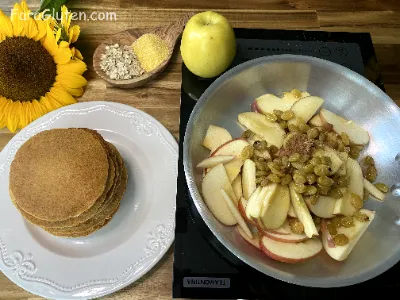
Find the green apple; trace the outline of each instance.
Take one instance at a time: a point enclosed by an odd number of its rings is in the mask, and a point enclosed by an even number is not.
[[[206,11],[195,15],[188,21],[182,34],[181,47],[180,47],[182,58],[187,68],[196,75],[205,78],[211,78],[219,75],[227,69],[232,62],[236,53],[236,44],[234,32],[228,20],[223,16],[217,13],[210,11]]]

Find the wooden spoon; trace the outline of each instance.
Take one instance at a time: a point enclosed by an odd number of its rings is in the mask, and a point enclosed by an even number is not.
[[[113,35],[98,46],[95,51],[93,57],[93,65],[94,69],[99,76],[107,82],[114,86],[121,88],[132,88],[141,86],[156,78],[166,67],[171,59],[175,45],[186,23],[191,16],[188,14],[178,21],[165,26],[158,27],[151,29],[129,29]],[[106,46],[110,45],[119,44],[120,46],[129,45],[129,46],[141,36],[147,33],[152,33],[157,35],[166,42],[169,50],[167,58],[156,68],[150,72],[146,72],[140,76],[125,80],[116,80],[110,79],[106,73],[101,69],[100,64],[102,55],[106,52]]]

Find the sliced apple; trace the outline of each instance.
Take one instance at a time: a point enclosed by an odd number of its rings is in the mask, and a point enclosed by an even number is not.
[[[266,94],[261,96],[256,99],[256,103],[259,111],[264,114],[269,113],[273,113],[274,110],[279,110],[284,111],[289,110],[298,99],[292,97],[288,97],[280,98],[274,95],[270,94]]]
[[[307,92],[300,92],[299,90],[295,89],[291,90],[293,91],[288,92],[284,92],[282,99],[285,100],[293,101],[295,102],[302,98],[310,96],[311,95]]]
[[[341,167],[344,163],[342,159],[339,156],[338,152],[335,150],[327,146],[325,146],[323,150],[323,156],[327,156],[328,157],[331,159],[330,171],[330,175],[332,175],[336,173]]]
[[[287,220],[287,218],[282,225],[282,226],[277,229],[269,230],[267,230],[268,232],[280,235],[287,235],[292,233],[290,226]]]
[[[263,211],[263,206],[268,202],[271,197],[273,197],[277,190],[278,185],[274,183],[271,183],[261,189],[261,191],[256,200],[250,205],[250,201],[248,205],[248,206],[250,213],[249,213],[253,218],[258,219],[260,218]]]
[[[376,199],[380,201],[384,201],[385,199],[385,194],[383,193],[379,190],[370,182],[367,179],[363,178],[363,180],[364,188]]]
[[[363,145],[368,144],[370,138],[368,132],[356,123],[352,121],[349,121],[325,109],[321,109],[320,116],[323,121],[332,125],[334,130],[335,131],[340,134],[344,132],[348,135],[351,141],[356,144],[361,144]]]
[[[254,112],[261,113],[261,112],[257,104],[257,102],[258,101],[254,100],[251,105],[251,111]]]
[[[203,146],[207,148],[212,151],[213,151],[223,144],[233,139],[230,133],[224,128],[218,126],[212,125],[210,125],[207,130],[205,137],[203,141]]]
[[[347,173],[346,166],[347,160],[349,156],[347,152],[339,152],[338,154],[340,158],[343,162],[342,166],[337,170],[337,175],[341,176],[345,176]]]
[[[357,195],[363,199],[364,187],[362,170],[358,162],[352,158],[348,158],[346,164],[346,170],[349,182],[347,191],[342,198],[336,200],[334,211],[333,214],[341,214],[347,216],[352,216],[357,210],[351,203],[351,194],[353,193]]]
[[[235,156],[224,156],[220,155],[222,156],[217,156],[209,157],[200,162],[197,166],[199,168],[211,168],[217,165],[223,163],[221,164],[227,163],[235,158]]]
[[[298,234],[292,233],[284,235],[285,234],[278,234],[270,232],[265,232],[264,235],[274,240],[286,243],[297,243],[305,241],[309,239],[305,234]]]
[[[240,198],[238,205],[238,209],[244,219],[251,224],[255,226],[256,226],[256,224],[252,218],[250,220],[247,216],[246,213],[246,209],[248,201],[246,200],[242,197],[243,198]]]
[[[338,234],[344,234],[349,238],[349,243],[343,246],[337,246],[333,244],[332,248],[332,242],[329,242],[328,230],[322,230],[322,239],[324,248],[328,255],[334,259],[338,261],[342,261],[346,259],[352,251],[357,243],[360,239],[371,223],[375,216],[375,212],[365,209],[361,209],[360,212],[365,214],[369,217],[369,221],[365,222],[358,221],[357,219],[354,219],[354,226],[349,228],[341,227],[337,229]]]
[[[303,242],[297,243],[286,243],[277,241],[270,238],[265,235],[261,240],[260,245],[262,250],[266,255],[275,260],[286,263],[297,263],[305,261],[315,256],[320,253],[323,247],[321,241],[316,238],[309,239]]]
[[[237,157],[230,161],[225,164],[225,168],[227,172],[229,178],[232,184],[233,181],[238,175],[240,173],[243,162],[240,157],[242,152],[243,148],[249,145],[246,139],[241,138],[237,138],[239,139],[234,139],[229,141],[222,145],[213,152],[211,153],[210,157],[223,156],[233,156]]]
[[[291,200],[293,207],[296,215],[301,223],[303,224],[305,233],[310,239],[314,236],[318,236],[318,230],[317,230],[314,222],[305,202],[302,195],[296,192],[293,187],[293,182],[289,185]]]
[[[234,180],[239,174],[243,165],[243,160],[239,157],[240,158],[236,158],[229,162],[224,165],[230,181],[232,183]]]
[[[288,186],[278,185],[275,194],[271,197],[267,199],[265,197],[264,201],[261,217],[262,222],[267,229],[277,229],[281,227],[286,220],[290,205],[290,194]]]
[[[297,118],[301,118],[303,122],[308,122],[311,118],[318,110],[322,105],[324,101],[322,98],[314,96],[310,96],[301,99],[294,104],[291,108],[291,109],[294,113],[296,117],[296,118],[290,119],[289,124],[293,124],[297,122]]]
[[[289,209],[288,212],[288,216],[293,218],[297,218],[297,217],[293,208],[292,204],[290,203]]]
[[[211,169],[204,177],[202,181],[202,190],[203,198],[207,206],[216,219],[222,223],[226,225],[234,225],[238,223],[235,218],[231,212],[222,195],[219,189],[223,188],[232,199],[235,199],[235,195],[223,164],[219,164]]]
[[[328,247],[330,248],[334,248],[335,246],[335,244],[332,236],[329,232],[327,226],[327,221],[323,220],[321,220],[321,227],[322,239],[324,247],[324,248]]]
[[[258,249],[260,249],[260,237],[257,231],[257,230],[252,231],[253,238],[249,238],[248,236],[243,230],[240,226],[236,226],[236,228],[241,237],[243,237],[243,239],[251,245],[257,248]]]
[[[255,162],[249,159],[245,159],[242,172],[242,183],[243,195],[246,200],[248,200],[253,193],[256,188],[256,167]]]
[[[238,119],[239,123],[246,127],[248,129],[260,136],[270,144],[274,145],[279,148],[282,146],[284,135],[285,137],[285,131],[280,127],[278,123],[274,122],[270,122],[264,115],[258,113],[250,112],[247,112],[239,114]]]
[[[256,219],[260,218],[262,210],[262,209],[265,199],[273,196],[276,190],[277,186],[277,184],[270,184],[262,188],[259,194],[256,199],[250,199],[253,197],[250,197],[247,207],[246,213],[247,215],[247,210],[249,211],[248,216],[249,214],[252,218]]]
[[[245,139],[241,138],[236,138],[238,139],[232,139],[221,145],[216,149],[212,152],[210,156],[233,156],[240,157],[242,151],[244,147],[248,146],[249,144]]]
[[[322,127],[324,123],[322,119],[321,118],[320,114],[318,114],[314,116],[308,121],[310,122],[307,122],[313,126],[318,127]]]
[[[232,185],[232,187],[234,191],[235,195],[237,199],[241,199],[242,197],[242,176],[240,174],[233,180]]]
[[[247,224],[241,215],[235,203],[234,198],[230,197],[224,189],[225,188],[221,188],[221,193],[226,203],[232,214],[236,220],[239,226],[241,227],[248,237],[252,239],[253,237],[252,233],[247,225]]]
[[[258,201],[259,195],[261,192],[262,187],[258,187],[253,193],[249,199],[248,198],[247,204],[245,208],[245,213],[247,217],[247,219],[253,221],[253,218],[250,213],[251,210],[250,209],[251,207],[257,205],[261,205]]]
[[[333,213],[336,201],[337,200],[333,198],[328,196],[321,196],[320,195],[316,204],[312,204],[310,200],[306,197],[306,203],[310,211],[315,215],[322,218],[330,218],[335,217]]]

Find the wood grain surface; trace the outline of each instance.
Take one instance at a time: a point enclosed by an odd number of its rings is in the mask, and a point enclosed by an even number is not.
[[[149,113],[157,119],[177,138],[179,127],[179,114],[181,71],[181,57],[176,46],[171,62],[157,80],[145,86],[130,90],[119,89],[111,86],[97,76],[92,67],[92,57],[95,49],[106,38],[121,31],[133,28],[149,28],[167,25],[191,12],[198,12],[210,9],[224,14],[234,27],[277,29],[293,29],[358,32],[370,32],[387,92],[400,106],[400,1],[396,0],[227,0],[200,0],[71,0],[66,2],[72,11],[86,13],[87,17],[94,13],[115,12],[116,20],[103,21],[91,20],[72,21],[81,26],[81,35],[77,46],[81,51],[89,68],[85,75],[88,80],[86,91],[80,101],[106,100],[130,105]],[[150,272],[137,282],[122,290],[103,299],[172,299],[172,276],[173,252],[171,248],[159,264]],[[0,274],[0,299],[42,299],[25,291]],[[14,136],[3,128],[0,132],[0,150]],[[8,15],[15,0],[0,0],[0,8]],[[38,6],[39,0],[27,1],[32,9]]]

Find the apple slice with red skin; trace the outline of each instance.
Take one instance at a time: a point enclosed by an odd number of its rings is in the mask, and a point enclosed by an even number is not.
[[[272,94],[264,94],[256,99],[257,105],[258,110],[264,114],[269,113],[273,113],[274,110],[279,110],[284,111],[289,110],[298,99],[294,98],[284,97],[286,98],[280,98]]]
[[[240,157],[242,151],[244,147],[248,146],[249,144],[246,139],[241,138],[237,138],[228,141],[223,144],[213,151],[210,155],[211,156],[223,155],[225,156],[232,155],[238,157]]]
[[[205,137],[203,141],[203,146],[207,148],[212,151],[213,151],[223,144],[233,139],[230,133],[224,128],[218,126],[212,125],[210,125],[207,130]]]
[[[297,117],[302,119],[303,122],[308,122],[311,118],[318,110],[320,108],[324,101],[322,98],[314,96],[310,96],[303,98],[294,103],[291,109],[294,113],[296,117],[290,120],[288,123],[290,124],[294,124],[298,121],[296,119]]]
[[[218,148],[210,155],[211,157],[218,156],[235,156],[236,158],[230,161],[224,165],[230,181],[232,183],[239,173],[240,173],[243,162],[241,158],[241,153],[244,147],[251,145],[245,139],[241,138],[237,138],[229,141],[222,145]]]
[[[257,104],[257,100],[254,100],[251,105],[251,110],[252,112],[261,113],[261,112]]]
[[[252,233],[245,220],[241,215],[241,214],[238,209],[234,199],[226,192],[224,188],[221,188],[221,193],[230,211],[236,220],[238,224],[248,236],[248,237],[252,239],[253,237]]]
[[[215,218],[223,224],[228,226],[237,224],[237,220],[235,218],[232,214],[221,193],[221,188],[223,188],[233,200],[237,200],[223,164],[219,164],[211,169],[204,177],[201,183],[201,187],[203,199],[205,203]]]
[[[221,163],[223,164],[227,163],[231,161],[236,157],[231,155],[229,156],[225,156],[219,155],[221,156],[217,156],[209,157],[200,162],[196,167],[199,168],[205,168],[203,169],[211,168]]]
[[[260,249],[260,237],[256,229],[251,229],[252,231],[253,237],[254,238],[250,239],[240,226],[236,226],[236,228],[241,237],[247,242],[251,245],[258,249]]]
[[[361,209],[360,212],[368,216],[369,220],[364,222],[354,219],[354,226],[347,228],[343,227],[337,228],[337,234],[344,234],[348,239],[348,243],[342,246],[334,245],[332,248],[332,242],[334,241],[329,242],[329,239],[332,239],[325,225],[324,227],[322,237],[322,242],[326,252],[329,256],[338,261],[343,261],[348,257],[375,217],[375,212],[365,209]]]
[[[268,256],[273,259],[281,262],[288,263],[299,263],[305,261],[314,257],[320,253],[323,247],[321,241],[316,238],[312,238],[300,243],[286,243],[277,241],[272,239],[267,236],[263,236],[260,243],[261,250]]]
[[[256,224],[253,219],[249,219],[247,215],[246,216],[246,211],[247,203],[248,201],[243,198],[242,197],[239,201],[238,205],[238,209],[241,214],[246,221],[255,226],[256,226]]]
[[[296,243],[305,241],[309,239],[305,234],[297,234],[293,233],[285,234],[278,234],[266,231],[264,233],[265,236],[269,237],[269,238],[280,242],[289,243]]]
[[[333,239],[333,238],[329,232],[327,228],[327,222],[323,219],[322,218],[320,227],[322,235],[322,238],[326,240],[326,246],[330,248],[334,248],[335,246]]]
[[[339,134],[345,132],[353,143],[358,144],[367,145],[370,139],[369,133],[359,125],[351,120],[347,120],[342,117],[335,114],[325,109],[321,109],[320,114],[321,119],[324,123],[328,123],[332,125],[335,132]]]
[[[272,230],[267,230],[267,232],[279,235],[288,235],[292,233],[290,226],[288,222],[288,220],[286,220],[280,228]]]

